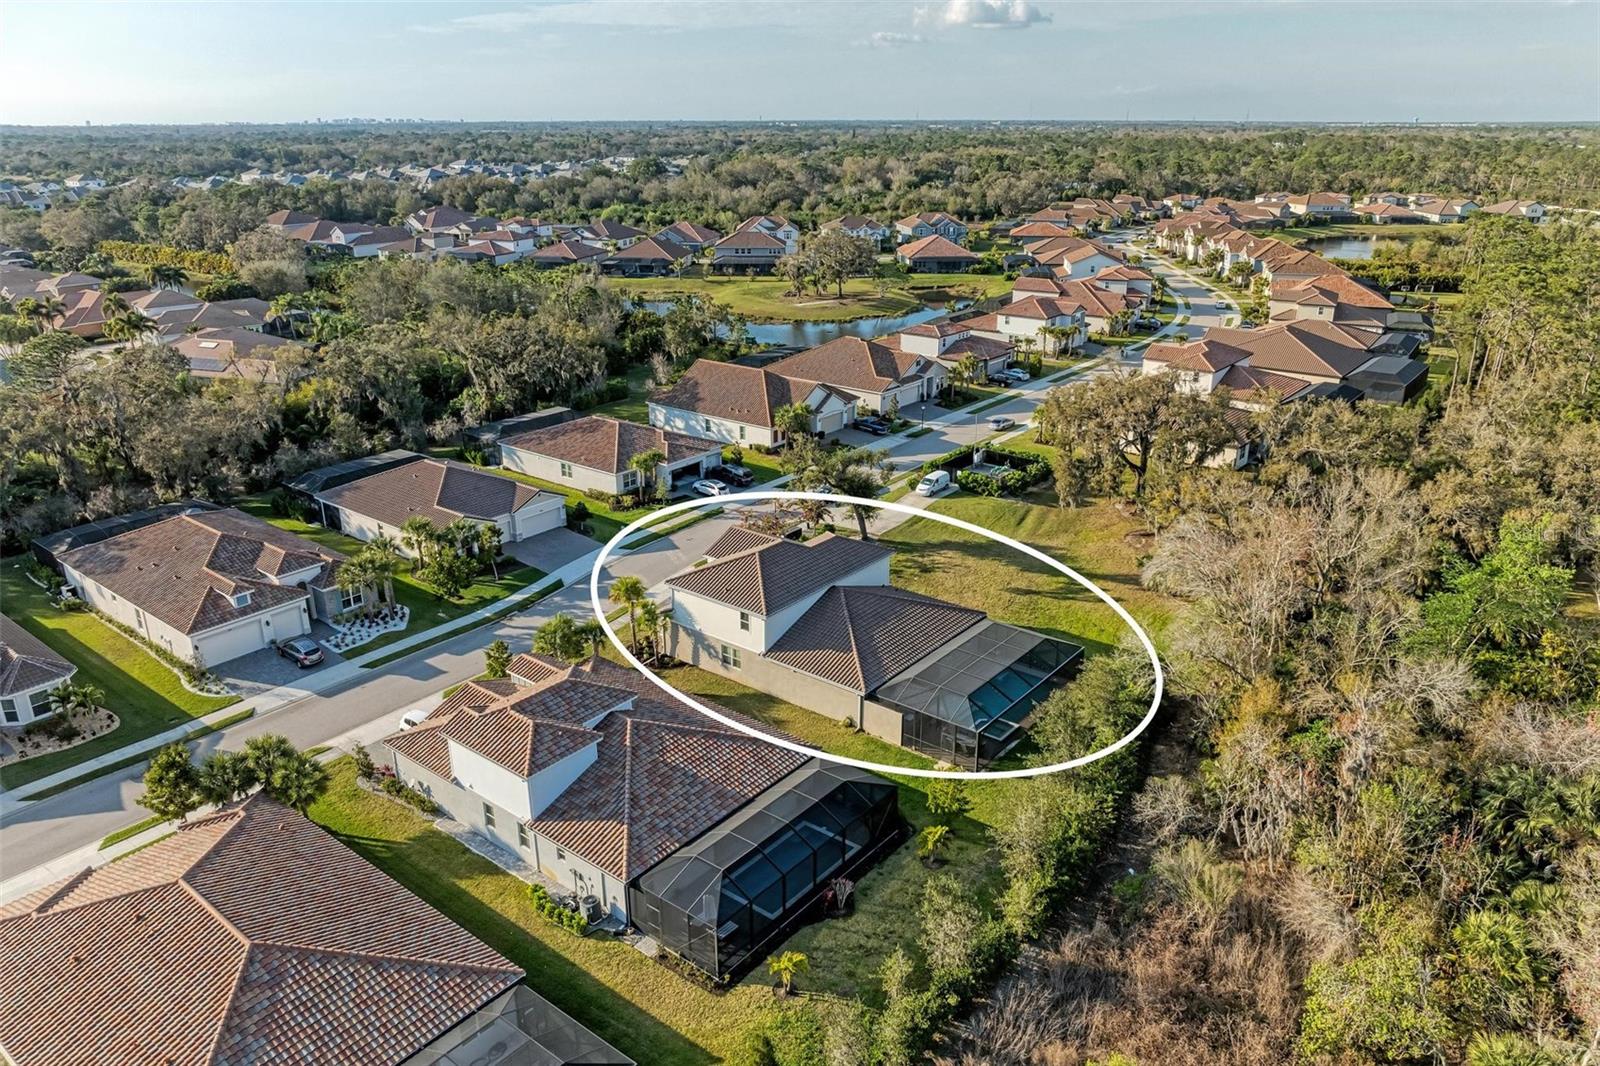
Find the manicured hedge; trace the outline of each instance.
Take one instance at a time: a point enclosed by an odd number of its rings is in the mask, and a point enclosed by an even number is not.
[[[965,445],[923,464],[923,471],[945,470],[951,472],[957,485],[967,491],[987,496],[1016,495],[1047,479],[1051,473],[1049,462],[1037,454],[1011,451],[993,446]],[[993,474],[970,470],[973,453],[980,449],[984,452],[984,462],[1009,468],[1003,474]]]

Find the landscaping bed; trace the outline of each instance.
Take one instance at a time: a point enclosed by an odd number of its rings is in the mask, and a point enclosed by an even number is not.
[[[188,690],[176,673],[141,646],[87,611],[64,611],[51,605],[48,594],[26,577],[24,557],[12,557],[0,564],[0,600],[7,615],[79,668],[73,680],[100,688],[120,721],[119,728],[72,747],[0,768],[0,785],[11,789],[193,720],[237,701],[237,696],[205,696]]]

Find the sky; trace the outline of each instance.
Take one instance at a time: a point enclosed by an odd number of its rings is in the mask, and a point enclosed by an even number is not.
[[[1167,3],[1130,0],[541,0],[535,2],[191,3],[0,0],[0,70],[11,90],[0,95],[0,124],[275,122],[358,117],[510,121],[638,120],[1023,119],[1346,121],[1600,121],[1600,0],[1527,0],[1497,3],[1272,1]]]

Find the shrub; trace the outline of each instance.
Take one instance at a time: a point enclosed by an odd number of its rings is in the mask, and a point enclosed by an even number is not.
[[[541,884],[532,884],[530,888],[530,897],[533,907],[543,918],[580,936],[586,932],[588,927],[587,919],[580,913],[562,907]]]
[[[581,531],[590,516],[589,507],[581,500],[577,500],[568,506],[566,521],[568,528],[577,531]]]
[[[368,751],[364,745],[357,744],[353,750],[352,754],[358,777],[367,780],[373,779],[377,772],[376,766]]]
[[[259,298],[259,293],[255,288],[236,277],[226,276],[195,288],[195,297],[208,302],[212,302],[248,298]]]
[[[269,507],[274,517],[293,518],[303,522],[310,522],[311,510],[309,504],[299,496],[286,489],[277,489],[269,499]]]
[[[213,252],[180,249],[170,245],[114,240],[101,241],[97,248],[101,253],[122,261],[145,265],[175,265],[193,273],[230,274],[234,266],[228,256]]]
[[[385,793],[410,805],[424,815],[435,816],[443,811],[438,804],[425,794],[394,777],[384,779],[380,787]]]
[[[590,488],[583,491],[585,497],[592,500],[603,503],[607,503],[615,497],[615,494],[603,489]]]

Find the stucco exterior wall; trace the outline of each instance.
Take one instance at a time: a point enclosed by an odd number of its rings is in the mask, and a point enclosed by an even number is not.
[[[623,491],[621,486],[622,474],[609,472],[569,463],[570,475],[563,476],[561,460],[502,443],[500,447],[501,465],[508,469],[581,490],[596,490],[614,494]]]

